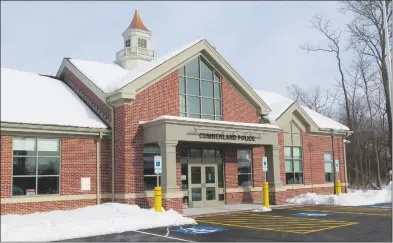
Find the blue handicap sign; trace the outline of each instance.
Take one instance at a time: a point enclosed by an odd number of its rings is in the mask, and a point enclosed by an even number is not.
[[[156,162],[156,167],[160,167],[160,162]]]
[[[302,213],[290,214],[293,216],[311,217],[324,217],[328,215],[333,215],[331,214],[322,213],[316,212],[308,212],[306,213]]]
[[[192,228],[178,229],[174,231],[180,233],[197,235],[202,234],[206,234],[218,232],[227,230],[223,228],[204,226],[196,226]]]
[[[391,209],[392,207],[392,205],[372,205],[374,206],[370,206],[368,207],[376,208],[387,209]]]

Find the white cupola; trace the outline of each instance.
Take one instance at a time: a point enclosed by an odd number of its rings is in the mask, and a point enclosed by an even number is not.
[[[156,52],[151,49],[150,41],[151,37],[151,33],[146,27],[143,23],[139,15],[139,12],[136,10],[132,21],[128,28],[123,32],[124,44],[124,48],[116,53],[116,59],[114,63],[124,68],[124,69],[131,70],[156,58]]]

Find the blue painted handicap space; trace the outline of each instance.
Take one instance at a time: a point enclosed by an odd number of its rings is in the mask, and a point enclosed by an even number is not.
[[[174,231],[180,233],[197,235],[200,234],[206,234],[218,232],[227,230],[223,228],[204,226],[196,226],[192,228],[178,229]]]
[[[308,212],[306,213],[300,213],[290,214],[293,216],[309,217],[324,217],[330,215],[334,215],[332,214],[323,213],[315,212]]]
[[[392,207],[392,205],[372,205],[374,206],[370,206],[368,207],[376,208],[387,209],[391,209]]]

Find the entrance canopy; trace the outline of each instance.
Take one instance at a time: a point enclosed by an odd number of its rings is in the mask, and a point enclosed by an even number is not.
[[[263,124],[245,123],[222,121],[171,116],[161,116],[149,122],[140,122],[143,128],[143,140],[144,144],[155,143],[162,141],[170,141],[175,142],[182,141],[203,142],[207,142],[237,144],[262,145],[278,145],[278,138],[277,133],[281,130],[278,126],[271,124]]]

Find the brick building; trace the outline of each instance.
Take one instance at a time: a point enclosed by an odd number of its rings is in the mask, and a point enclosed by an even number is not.
[[[251,88],[246,82],[206,40],[196,40],[173,52],[157,58],[156,52],[150,46],[151,33],[141,21],[137,11],[133,20],[123,34],[124,48],[116,54],[114,65],[68,58],[64,58],[56,76],[51,77],[4,68],[1,73],[1,214],[68,209],[108,202],[136,204],[142,207],[152,207],[156,179],[153,161],[154,155],[162,155],[163,169],[160,180],[163,190],[163,207],[181,211],[186,207],[204,207],[213,205],[258,202],[262,202],[262,182],[268,180],[270,187],[271,204],[283,204],[286,199],[306,192],[333,193],[333,160],[339,160],[339,179],[345,183],[345,138],[350,132],[348,128],[291,100],[276,94]],[[262,158],[267,157],[268,169],[265,179],[262,167]],[[24,99],[15,101],[16,89]]]

